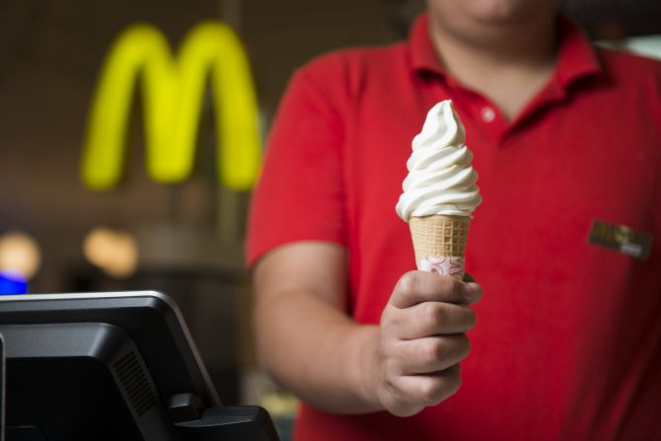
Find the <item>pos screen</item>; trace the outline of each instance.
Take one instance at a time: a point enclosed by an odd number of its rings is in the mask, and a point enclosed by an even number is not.
[[[109,293],[33,295],[0,297],[0,332],[4,337],[7,362],[6,377],[6,432],[9,440],[43,441],[76,440],[224,440],[269,441],[278,439],[268,413],[260,407],[228,407],[221,404],[179,311],[171,299],[161,293],[142,291]]]

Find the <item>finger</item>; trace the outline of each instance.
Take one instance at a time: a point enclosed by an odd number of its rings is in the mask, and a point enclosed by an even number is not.
[[[398,379],[397,387],[403,399],[413,403],[418,403],[427,406],[433,406],[438,404],[456,393],[461,384],[461,369],[460,365],[455,365],[445,370],[428,375],[403,376]]]
[[[395,316],[394,321],[397,330],[395,336],[404,340],[417,339],[437,335],[465,333],[475,327],[476,319],[475,313],[470,307],[442,302],[424,302],[405,309],[393,308]]]
[[[418,271],[410,271],[402,276],[395,287],[391,296],[390,303],[399,308],[406,308],[421,303],[431,301],[436,301],[460,304],[476,303],[482,295],[481,287],[475,283],[465,283],[454,278],[454,277],[441,275],[434,273]]]
[[[470,344],[469,340],[465,334],[458,334],[456,335],[437,337],[430,337],[414,340],[402,341],[398,343],[398,349],[397,357],[399,361],[398,368],[401,375],[427,374],[438,371],[444,370],[462,361],[470,353]]]

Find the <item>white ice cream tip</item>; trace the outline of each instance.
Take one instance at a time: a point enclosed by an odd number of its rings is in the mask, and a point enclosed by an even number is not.
[[[428,113],[421,132],[414,137],[412,144],[413,153],[407,162],[408,175],[403,183],[403,192],[396,206],[397,214],[407,222],[411,216],[427,216],[436,214],[462,216],[470,216],[482,200],[476,185],[477,175],[472,166],[473,155],[465,145],[465,129],[450,99],[435,105]]]

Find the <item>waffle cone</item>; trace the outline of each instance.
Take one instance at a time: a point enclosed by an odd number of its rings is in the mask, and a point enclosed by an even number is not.
[[[444,274],[449,274],[461,279],[464,273],[463,267],[465,250],[470,220],[470,217],[462,216],[433,215],[421,217],[410,217],[409,224],[415,253],[417,268],[424,271],[434,271]]]

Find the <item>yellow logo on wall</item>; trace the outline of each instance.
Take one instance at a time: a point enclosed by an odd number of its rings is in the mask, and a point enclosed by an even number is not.
[[[236,35],[226,26],[217,22],[203,22],[192,29],[185,39],[176,58],[170,53],[168,44],[162,33],[152,25],[140,24],[131,26],[117,38],[104,65],[92,106],[82,160],[82,178],[86,186],[95,189],[109,189],[117,185],[121,177],[126,148],[125,141],[133,91],[141,74],[142,84],[148,172],[156,180],[162,182],[178,182],[188,178],[193,168],[199,120],[207,74],[210,74],[213,100],[216,107],[215,111],[218,152],[218,174],[222,184],[232,189],[243,190],[252,188],[259,172],[261,152],[257,104],[247,57]]]

